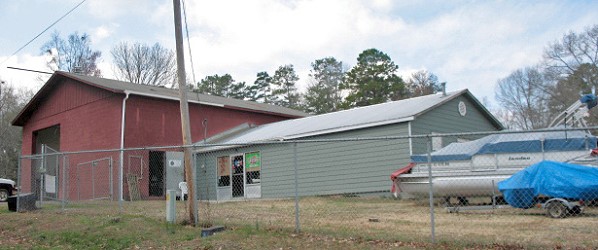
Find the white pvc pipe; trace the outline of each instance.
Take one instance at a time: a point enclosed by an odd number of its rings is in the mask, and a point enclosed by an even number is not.
[[[124,143],[125,127],[126,101],[128,100],[129,96],[129,92],[125,91],[126,96],[123,100],[122,106],[122,110],[121,115],[122,115],[121,122],[121,128],[120,149],[120,154],[119,159],[120,157],[119,170],[119,206],[122,211],[123,191],[123,181],[124,159]]]

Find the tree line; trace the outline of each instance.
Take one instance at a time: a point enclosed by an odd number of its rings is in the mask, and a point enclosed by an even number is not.
[[[297,109],[313,114],[320,114],[434,93],[441,89],[436,75],[424,70],[413,73],[405,82],[397,73],[398,67],[386,53],[373,48],[362,51],[357,58],[357,64],[348,71],[346,64],[332,57],[318,59],[311,63],[311,69],[308,77],[309,85],[304,92],[300,92],[297,85],[299,78],[292,64],[280,65],[272,74],[266,71],[258,72],[254,81],[250,83],[234,80],[230,74],[206,76],[198,82],[188,85],[194,92],[271,104]],[[156,43],[152,45],[140,43],[121,42],[113,47],[110,52],[113,60],[112,70],[117,79],[139,84],[176,88],[176,61],[174,52]],[[92,42],[89,35],[75,32],[63,38],[58,32],[54,32],[49,40],[41,48],[41,53],[49,55],[48,66],[51,70],[59,70],[98,77],[103,75],[97,64],[103,55],[100,51],[92,49]],[[32,91],[24,90],[19,91],[9,84],[1,84],[0,89],[0,167],[0,176],[16,179],[17,164],[21,145],[21,128],[12,126],[10,122],[27,103],[33,95]]]
[[[312,61],[306,90],[301,92],[296,84],[300,79],[292,64],[281,65],[273,72],[262,71],[257,73],[254,82],[237,81],[229,74],[206,76],[198,82],[190,85],[195,92],[219,96],[272,104],[300,110],[313,114],[321,114],[356,107],[364,106],[435,93],[440,90],[440,83],[435,75],[425,70],[415,72],[405,82],[397,73],[398,67],[387,54],[375,48],[365,50],[358,55],[356,65],[347,70],[347,65],[333,57],[326,57]],[[176,62],[174,52],[157,43],[152,45],[137,43],[121,42],[111,49],[114,75],[120,80],[141,84],[160,86],[172,86],[176,81]],[[54,32],[51,39],[42,48],[43,53],[55,49],[59,52],[54,61],[57,68],[61,70],[95,76],[102,76],[96,62],[100,59],[102,52],[91,50],[91,41],[87,34],[80,35],[76,32],[63,39],[58,32]]]
[[[526,130],[544,128],[550,125],[551,121],[558,115],[579,99],[581,95],[591,93],[598,85],[598,25],[594,25],[579,32],[570,31],[557,40],[548,44],[545,49],[541,58],[537,64],[528,66],[514,70],[505,78],[498,80],[495,91],[495,97],[501,108],[497,114],[507,126],[513,129],[521,129]],[[595,110],[590,110],[588,120],[589,126],[598,125],[598,117]]]
[[[30,99],[33,95],[32,91],[20,89],[16,89],[11,85],[5,84],[5,82],[0,82],[0,177],[16,180],[17,174],[17,164],[19,160],[22,140],[21,134],[22,129],[19,127],[11,126],[10,122],[17,115]]]
[[[296,86],[299,79],[292,64],[281,65],[272,73],[264,71],[257,73],[254,81],[250,83],[236,81],[230,74],[206,76],[198,82],[191,85],[194,91],[207,94],[273,104],[302,110],[312,114],[319,114],[440,92],[441,83],[435,75],[425,70],[412,73],[406,81],[397,75],[398,67],[387,54],[371,47],[358,55],[356,64],[351,68],[333,57],[326,57],[312,61],[307,88],[301,93]],[[598,85],[598,24],[578,32],[570,31],[555,41],[548,44],[537,64],[517,69],[504,78],[498,80],[495,89],[495,98],[501,108],[493,112],[510,129],[537,129],[547,127],[554,118],[571,104],[579,99],[582,93],[591,93]],[[158,86],[168,86],[176,82],[176,62],[174,52],[157,43],[152,45],[137,43],[121,42],[111,49],[114,73],[117,79],[134,83]],[[64,38],[54,31],[50,40],[41,47],[42,53],[52,52],[53,58],[49,62],[49,68],[99,77],[103,74],[96,65],[103,53],[91,48],[92,41],[88,35],[75,32]],[[9,84],[0,84],[0,166],[7,166],[1,169],[0,175],[12,178],[16,177],[16,165],[21,143],[21,130],[17,127],[10,126],[10,122],[33,96],[32,91],[17,91]],[[588,121],[590,126],[598,126],[598,115],[590,110]]]

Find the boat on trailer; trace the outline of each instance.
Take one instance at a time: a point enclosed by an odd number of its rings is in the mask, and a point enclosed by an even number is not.
[[[460,201],[466,197],[498,197],[500,193],[497,187],[499,182],[504,180],[521,170],[535,163],[546,160],[598,166],[598,159],[590,154],[597,144],[597,138],[588,131],[584,130],[567,131],[563,128],[575,126],[586,127],[584,117],[588,110],[596,105],[596,96],[587,94],[556,118],[551,125],[554,128],[531,132],[493,134],[473,141],[452,143],[445,147],[430,154],[416,155],[411,156],[412,163],[392,173],[390,178],[393,182],[392,192],[397,197],[428,197],[430,190],[430,179],[432,183],[432,190],[435,197],[461,197]]]

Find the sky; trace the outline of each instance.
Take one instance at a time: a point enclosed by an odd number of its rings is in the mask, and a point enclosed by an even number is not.
[[[515,70],[540,63],[545,48],[568,32],[582,32],[585,28],[598,24],[598,1],[515,1],[431,0],[427,1],[359,0],[251,0],[223,1],[185,0],[190,44],[185,41],[187,78],[196,82],[207,76],[229,74],[237,81],[253,82],[258,72],[267,71],[271,76],[280,65],[293,64],[300,78],[298,85],[303,90],[310,83],[309,72],[313,61],[327,57],[334,57],[344,63],[349,69],[356,64],[359,53],[367,49],[375,48],[387,54],[399,67],[399,74],[406,80],[413,71],[426,70],[436,75],[441,82],[447,82],[447,91],[469,89],[476,97],[492,106],[496,82]],[[175,49],[173,2],[165,0],[88,0],[75,10],[16,54],[12,54],[80,2],[82,0],[0,0],[0,79],[17,88],[38,89],[43,83],[38,74],[5,68],[16,67],[42,71],[51,71],[46,64],[47,58],[40,49],[56,30],[64,37],[74,32],[86,33],[91,36],[93,49],[103,52],[99,64],[103,77],[114,78],[110,49],[121,41],[149,44],[159,43],[166,48]]]

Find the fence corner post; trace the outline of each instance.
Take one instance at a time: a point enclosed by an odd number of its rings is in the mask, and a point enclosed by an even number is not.
[[[296,233],[300,233],[300,226],[299,211],[300,213],[299,207],[299,203],[298,182],[298,170],[297,149],[297,142],[293,142],[293,158],[294,174],[295,204],[295,231]]]
[[[429,196],[430,213],[431,227],[431,241],[434,245],[435,241],[435,222],[434,205],[433,186],[432,165],[431,155],[432,147],[432,142],[431,144],[432,137],[429,135],[427,135],[427,158],[428,164]]]

